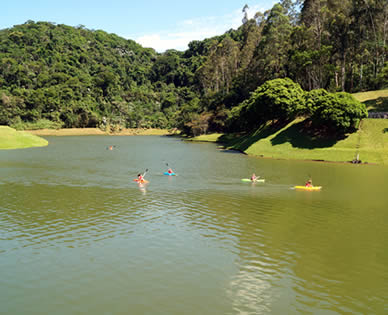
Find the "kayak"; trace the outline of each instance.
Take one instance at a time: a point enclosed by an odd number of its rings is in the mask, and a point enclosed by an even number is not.
[[[177,176],[175,175],[177,174],[173,173],[164,172],[164,175],[173,176]]]
[[[246,182],[261,182],[261,183],[265,182],[265,179],[257,179],[253,181],[251,179],[245,178],[243,179],[241,179],[241,181]]]
[[[295,189],[304,190],[312,191],[316,191],[321,190],[322,187],[320,186],[307,187],[305,186],[294,186]]]
[[[134,179],[132,180],[140,184],[150,183],[149,182],[149,181],[144,179],[142,180],[136,179]]]

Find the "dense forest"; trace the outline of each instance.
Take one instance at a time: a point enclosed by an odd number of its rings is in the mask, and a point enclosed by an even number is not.
[[[388,84],[388,2],[384,0],[283,0],[268,11],[256,13],[253,19],[247,19],[247,5],[242,10],[242,25],[236,30],[232,29],[222,35],[191,43],[186,51],[169,50],[161,54],[149,48],[144,48],[135,42],[100,30],[90,30],[81,25],[74,27],[47,22],[31,21],[0,31],[0,124],[23,128],[31,125],[57,127],[86,127],[133,128],[144,127],[177,128],[188,134],[197,134],[212,131],[233,131],[250,130],[269,121],[285,121],[301,115],[311,118],[311,126],[319,126],[347,133],[366,115],[365,107],[347,93],[385,88]]]

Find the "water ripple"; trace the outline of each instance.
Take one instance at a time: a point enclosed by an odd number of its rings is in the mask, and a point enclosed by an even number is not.
[[[168,144],[168,151],[163,147],[155,151],[152,138],[89,138],[76,137],[72,139],[54,138],[47,149],[29,151],[28,159],[12,152],[1,153],[0,160],[2,176],[0,195],[0,273],[4,290],[0,293],[0,302],[5,313],[55,313],[59,308],[68,313],[128,313],[128,304],[132,313],[201,314],[257,314],[328,313],[383,314],[386,307],[387,277],[387,201],[381,184],[377,190],[369,188],[368,177],[378,182],[381,175],[386,178],[385,169],[356,169],[343,166],[251,159],[245,156],[215,153],[212,145],[192,145],[171,139],[157,140]],[[316,193],[300,192],[289,188],[304,179],[307,168],[317,173],[325,189]],[[265,184],[241,183],[240,178],[258,169],[267,179]],[[175,162],[179,175],[173,178],[161,175],[166,163],[160,163],[160,158]],[[146,176],[150,181],[149,185],[139,186],[132,181],[140,169],[150,169]],[[358,185],[346,190],[345,178],[357,178]],[[107,139],[121,149],[111,152],[104,149]]]

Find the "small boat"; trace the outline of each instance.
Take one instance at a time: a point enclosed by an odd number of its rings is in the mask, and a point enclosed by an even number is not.
[[[176,174],[174,173],[164,172],[164,175],[172,176],[176,176]]]
[[[264,183],[265,181],[265,179],[263,179],[259,178],[252,181],[251,179],[245,178],[240,180],[243,182],[257,182]]]
[[[313,191],[317,191],[321,190],[322,186],[310,186],[312,187],[306,186],[294,186],[295,189],[302,190]]]

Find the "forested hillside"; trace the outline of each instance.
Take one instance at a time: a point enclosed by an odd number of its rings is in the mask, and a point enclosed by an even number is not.
[[[107,124],[125,127],[176,127],[187,133],[203,133],[211,131],[245,130],[257,127],[256,123],[276,119],[287,120],[299,115],[312,116],[312,125],[318,125],[334,112],[339,116],[351,111],[353,116],[344,118],[345,124],[340,126],[346,131],[365,115],[365,109],[345,95],[336,92],[354,92],[379,89],[388,87],[387,41],[388,37],[388,4],[386,0],[311,0],[299,1],[283,0],[267,12],[257,12],[253,19],[246,18],[247,7],[242,8],[242,25],[236,30],[231,30],[222,35],[200,41],[192,41],[185,52],[170,50],[162,54],[142,47],[134,42],[100,30],[88,30],[81,26],[73,27],[45,22],[28,21],[24,24],[0,31],[0,123],[16,126],[28,122],[50,121],[59,126],[72,127],[92,127]],[[287,87],[294,89],[296,99],[283,102],[280,109],[275,100],[286,96],[281,90]],[[335,129],[339,121],[327,123]],[[281,78],[290,78],[285,81],[269,81]],[[332,108],[331,114],[324,111],[325,107]],[[350,101],[352,110],[346,108]]]
[[[66,127],[95,127],[104,123],[132,127],[166,127],[174,125],[170,121],[174,113],[163,108],[193,98],[193,94],[185,87],[169,82],[169,76],[166,80],[167,84],[155,81],[155,75],[163,76],[160,70],[164,60],[169,55],[159,55],[152,49],[144,48],[134,42],[100,30],[94,31],[88,30],[80,26],[76,28],[64,25],[56,25],[52,23],[28,21],[24,24],[0,31],[0,124],[17,125],[23,122],[47,120]]]

